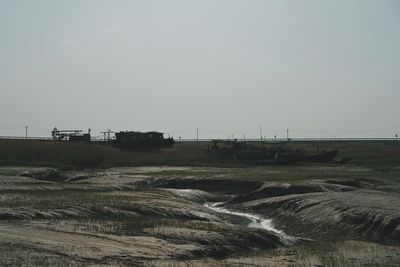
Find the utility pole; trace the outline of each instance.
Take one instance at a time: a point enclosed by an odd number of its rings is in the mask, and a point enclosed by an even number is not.
[[[286,133],[287,131],[287,140],[289,140],[289,129],[287,129]]]
[[[260,125],[260,138],[261,142],[263,140],[262,127],[260,123]]]
[[[25,126],[25,138],[28,139],[28,126]]]
[[[196,131],[196,140],[198,143],[199,132],[199,128],[197,128]]]

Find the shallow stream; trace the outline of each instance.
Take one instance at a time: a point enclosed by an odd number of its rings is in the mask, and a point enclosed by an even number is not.
[[[280,238],[282,242],[288,245],[296,242],[297,238],[293,236],[289,236],[282,231],[275,228],[273,224],[271,219],[265,219],[260,216],[252,214],[234,211],[232,211],[220,206],[225,202],[217,202],[215,203],[205,203],[204,206],[214,211],[219,213],[228,214],[236,216],[243,217],[249,220],[251,222],[247,226],[249,227],[262,229],[267,230],[276,234]]]

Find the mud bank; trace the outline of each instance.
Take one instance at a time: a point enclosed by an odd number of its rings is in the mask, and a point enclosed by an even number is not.
[[[336,239],[355,239],[394,243],[400,243],[400,201],[397,193],[383,191],[373,186],[370,181],[363,183],[356,181],[344,180],[343,185],[329,181],[315,182],[308,184],[270,186],[233,199],[224,205],[229,208],[269,216],[275,220],[286,231],[291,234],[296,234],[317,240]],[[356,187],[349,185],[357,183]],[[383,181],[375,181],[379,184]]]
[[[400,199],[396,189],[400,187],[396,182],[379,179],[360,179],[356,180],[345,178],[346,179],[313,180],[297,184],[285,183],[275,184],[247,181],[240,191],[236,188],[245,181],[233,181],[231,189],[227,180],[214,179],[210,180],[177,179],[172,181],[165,181],[161,186],[165,187],[188,188],[203,188],[212,187],[214,193],[219,194],[230,192],[231,198],[222,203],[206,206],[217,212],[231,214],[246,217],[253,221],[258,225],[264,220],[266,226],[272,222],[290,236],[300,236],[308,239],[325,240],[355,239],[400,244]],[[222,187],[213,187],[217,183],[221,183]]]

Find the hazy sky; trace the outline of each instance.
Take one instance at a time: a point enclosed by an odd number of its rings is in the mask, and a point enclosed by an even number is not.
[[[159,130],[176,137],[190,138],[195,136],[195,129],[199,128],[200,138],[236,136],[258,137],[260,123],[266,136],[284,136],[287,127],[293,137],[318,136],[383,136],[391,137],[400,132],[400,1],[375,0],[337,1],[197,0],[148,1],[54,0],[0,0],[0,135],[25,135],[24,125],[29,125],[29,135],[48,136],[55,125],[60,129],[93,129],[95,135],[104,130]]]

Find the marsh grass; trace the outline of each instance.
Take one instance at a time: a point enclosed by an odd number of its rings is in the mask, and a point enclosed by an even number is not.
[[[339,150],[338,157],[341,158],[352,158],[351,164],[373,168],[380,171],[389,171],[394,167],[400,165],[400,141],[366,142],[348,142],[344,143],[338,142],[318,142],[313,144],[312,142],[306,143],[294,143],[293,146],[299,148],[305,149],[309,153],[316,153],[316,149],[318,146],[319,151],[326,150]]]
[[[83,168],[105,168],[119,166],[160,166],[164,165],[177,166],[217,166],[221,165],[226,166],[233,163],[216,160],[210,160],[205,152],[206,145],[204,143],[184,144],[177,144],[174,148],[150,151],[123,151],[110,146],[93,143],[76,143],[49,141],[15,140],[0,140],[0,165],[7,166],[43,166],[56,167],[64,169]]]
[[[229,159],[209,158],[205,152],[208,142],[177,143],[173,148],[150,151],[122,151],[110,146],[93,143],[77,143],[46,141],[20,140],[0,140],[0,165],[33,166],[50,166],[64,169],[83,168],[106,168],[116,166],[160,166],[164,165],[175,166],[201,166],[240,167],[249,166],[249,163],[230,160]],[[318,145],[319,151],[326,150],[338,149],[339,153],[338,157],[343,158],[348,157],[353,158],[351,163],[357,165],[371,167],[383,171],[387,171],[396,166],[400,166],[400,143],[394,142],[386,143],[342,143],[338,142],[320,143],[292,143],[287,146],[291,147],[304,149],[309,153],[315,153]]]

